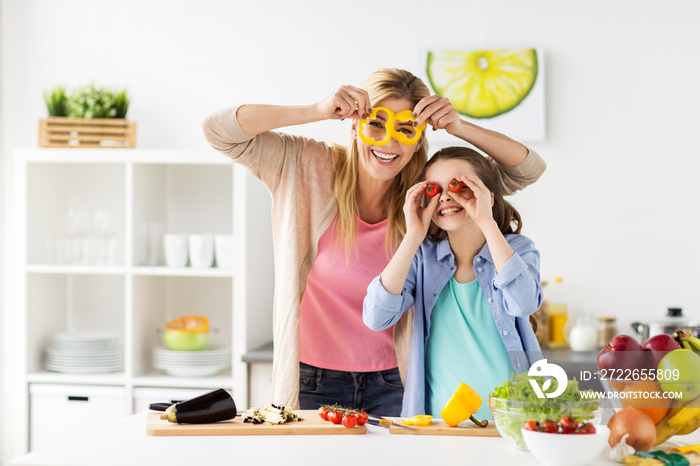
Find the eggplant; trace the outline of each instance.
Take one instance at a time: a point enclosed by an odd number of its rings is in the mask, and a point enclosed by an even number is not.
[[[174,423],[204,424],[217,422],[232,419],[237,415],[237,411],[235,403],[231,395],[225,389],[218,389],[188,400],[176,403],[170,406],[159,418]]]

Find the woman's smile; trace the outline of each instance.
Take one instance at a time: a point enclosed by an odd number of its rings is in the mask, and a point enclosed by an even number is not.
[[[376,149],[372,149],[371,152],[375,157],[381,164],[389,164],[398,158],[400,154],[381,151]]]

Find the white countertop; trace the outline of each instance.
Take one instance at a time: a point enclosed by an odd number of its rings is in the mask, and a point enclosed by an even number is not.
[[[414,435],[389,435],[387,428],[367,425],[367,433],[363,435],[221,436],[146,436],[146,412],[140,412],[85,435],[76,436],[72,441],[27,454],[8,463],[13,466],[59,465],[82,466],[102,466],[147,465],[164,464],[170,466],[186,465],[229,466],[236,464],[255,465],[273,464],[272,458],[279,458],[280,464],[330,465],[353,465],[368,462],[393,466],[427,464],[470,464],[477,465],[498,464],[536,465],[540,464],[530,453],[512,448],[501,438]],[[690,435],[674,438],[674,443],[686,445],[700,442],[700,430]],[[616,465],[610,459],[607,447],[593,465]]]

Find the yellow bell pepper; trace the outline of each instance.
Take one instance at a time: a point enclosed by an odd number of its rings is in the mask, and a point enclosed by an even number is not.
[[[418,415],[413,417],[405,419],[401,422],[405,425],[427,426],[432,424],[432,420],[433,416],[429,415]]]
[[[458,388],[450,399],[440,412],[442,419],[450,426],[455,427],[461,422],[469,419],[480,427],[485,427],[489,424],[487,420],[479,421],[472,415],[477,412],[481,406],[482,400],[479,394],[472,388],[463,382],[461,382]]]

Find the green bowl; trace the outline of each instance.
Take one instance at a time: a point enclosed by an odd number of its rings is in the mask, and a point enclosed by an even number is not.
[[[171,350],[184,351],[198,351],[206,349],[209,343],[209,332],[191,332],[166,329],[164,333],[164,342],[166,347]]]

